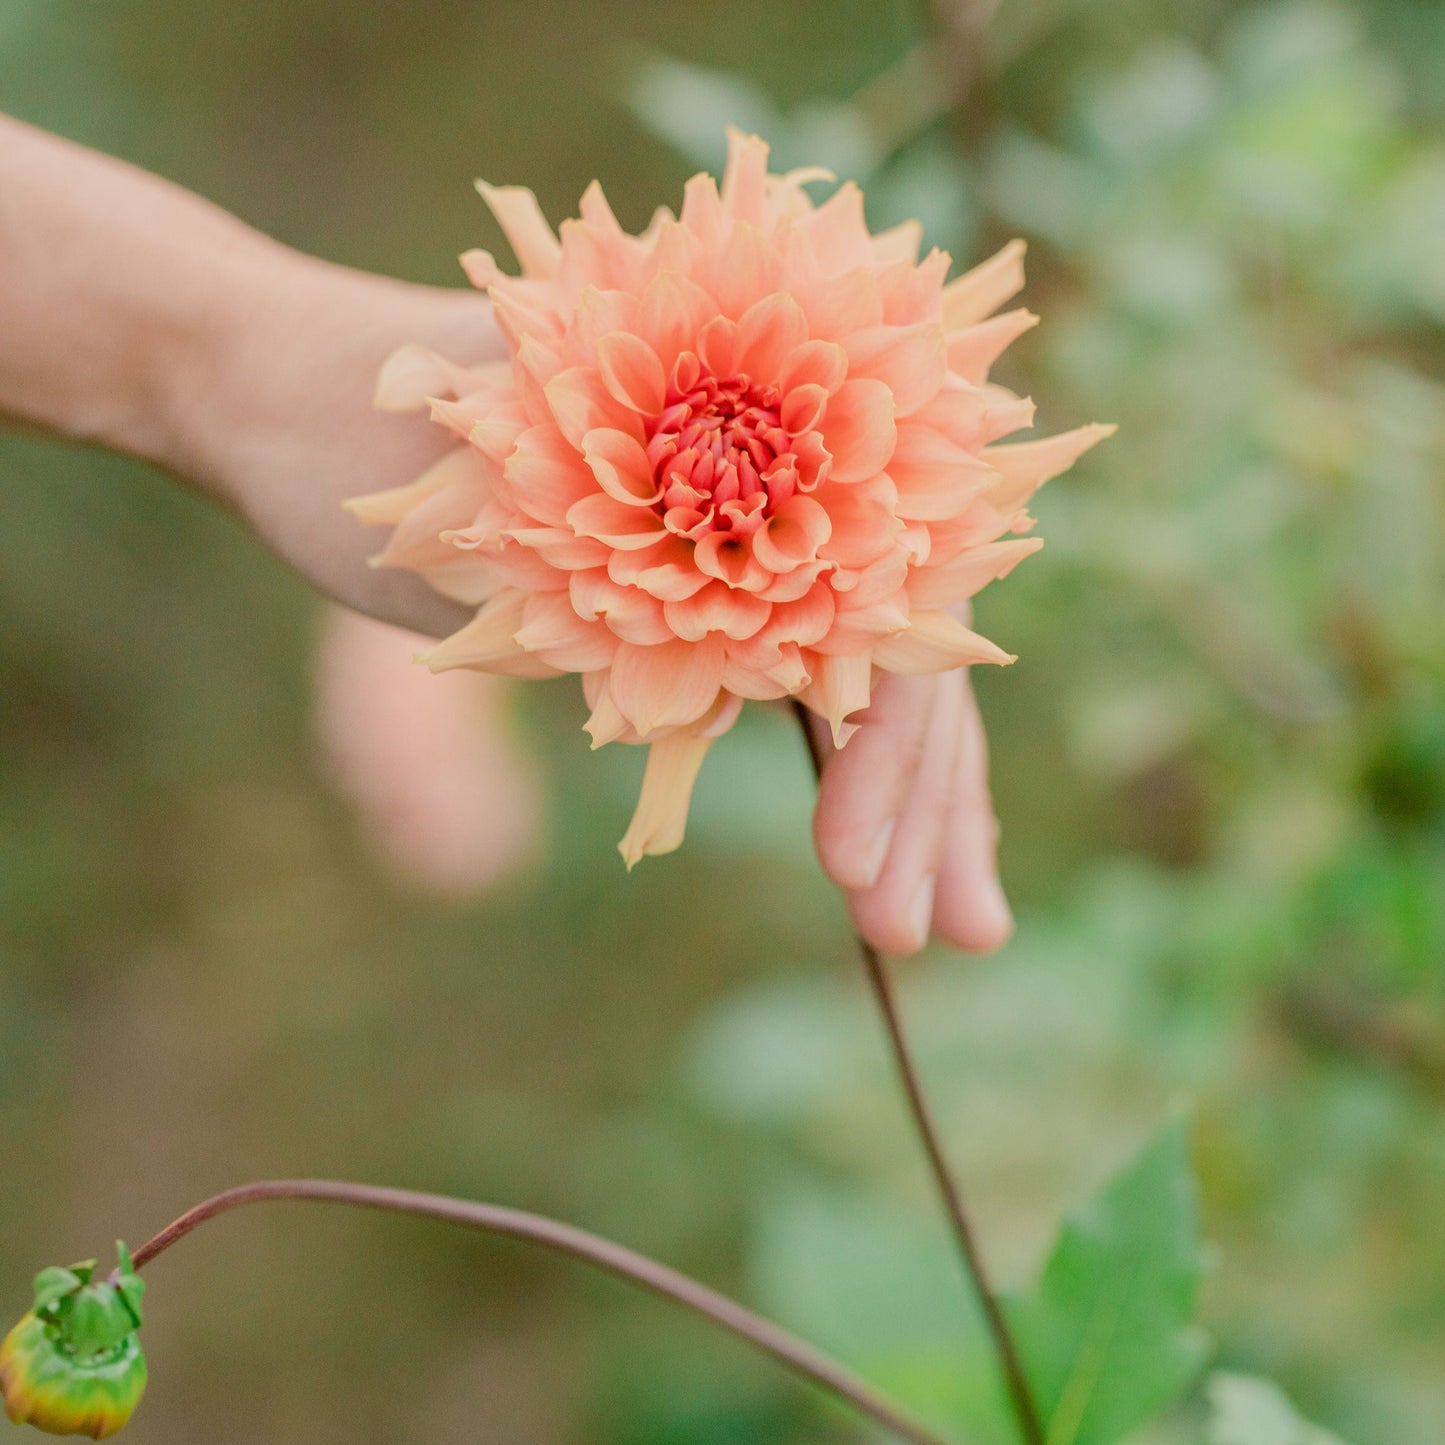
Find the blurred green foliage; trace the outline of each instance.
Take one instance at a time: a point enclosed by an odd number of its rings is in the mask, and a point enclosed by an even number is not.
[[[962,265],[1017,232],[1031,239],[1029,305],[1044,316],[1002,378],[1037,396],[1045,428],[1115,419],[1119,437],[1039,500],[1045,553],[980,604],[984,628],[1023,660],[980,680],[1020,935],[998,961],[907,970],[908,1006],[999,1276],[1018,1287],[1037,1274],[1057,1221],[1132,1157],[1181,1095],[1193,1101],[1205,1232],[1218,1246],[1202,1314],[1226,1367],[1279,1380],[1311,1417],[1356,1445],[1412,1445],[1445,1435],[1445,636],[1445,10],[1434,0],[1118,0],[965,1],[671,6],[438,2],[424,10],[312,0],[201,8],[178,0],[0,0],[0,105],[187,183],[287,241],[356,264],[449,283],[456,251],[497,240],[467,184],[473,174],[531,184],[558,218],[597,174],[626,222],[640,225],[734,120],[766,127],[785,162],[823,162],[866,181],[876,225],[915,213]],[[536,874],[467,909],[404,898],[375,871],[313,758],[308,729],[312,600],[218,516],[134,465],[11,439],[0,449],[0,1280],[20,1310],[35,1262],[148,1231],[201,1195],[250,1175],[330,1172],[484,1196],[566,1215],[742,1293],[928,1411],[985,1415],[995,1385],[852,966],[841,910],[809,860],[805,759],[780,718],[749,719],[708,758],[685,850],[623,879],[613,851],[641,760],[621,748],[587,755],[570,684],[519,694],[516,723],[551,769],[554,847]],[[155,1269],[146,1328],[155,1377],[134,1440],[478,1440],[677,1445],[856,1441],[860,1431],[703,1328],[521,1251],[397,1222],[257,1212],[200,1236]],[[1171,1445],[1314,1445],[1275,1387],[1230,1374],[1146,1438]]]

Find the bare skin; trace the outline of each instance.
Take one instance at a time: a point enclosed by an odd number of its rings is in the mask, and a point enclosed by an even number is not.
[[[343,499],[409,482],[450,443],[425,420],[376,412],[370,399],[381,362],[399,345],[417,341],[464,361],[504,354],[487,302],[479,293],[418,286],[343,268],[285,249],[204,201],[139,170],[0,116],[0,420],[143,457],[232,510],[256,536],[324,594],[373,617],[440,637],[470,616],[409,573],[368,568],[377,537],[340,509]],[[885,677],[856,737],[826,762],[815,820],[815,841],[824,869],[847,894],[855,926],[882,952],[905,955],[922,947],[931,933],[968,951],[990,951],[1013,930],[995,868],[997,827],[988,793],[985,735],[965,672],[931,678]]]

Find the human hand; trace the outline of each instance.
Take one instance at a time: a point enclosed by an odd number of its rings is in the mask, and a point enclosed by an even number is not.
[[[876,682],[870,707],[855,719],[862,724],[843,750],[832,749],[826,725],[814,719],[814,733],[825,759],[814,823],[815,842],[825,871],[847,894],[850,914],[859,933],[883,953],[908,954],[920,949],[931,934],[970,952],[989,952],[1001,946],[1013,932],[1013,920],[998,878],[996,855],[998,828],[989,795],[986,734],[967,673],[961,670],[935,676],[882,675]]]
[[[343,500],[410,482],[455,441],[422,418],[378,412],[370,402],[383,360],[403,344],[420,343],[466,363],[505,355],[487,300],[475,292],[414,286],[330,265],[276,245],[193,195],[118,162],[0,116],[0,417],[145,457],[216,498],[320,592],[383,621],[440,637],[459,628],[471,615],[407,570],[370,568],[375,536],[340,508]],[[823,866],[846,892],[859,930],[882,950],[905,954],[923,945],[929,927],[958,946],[983,950],[1000,944],[1011,928],[993,865],[995,827],[988,798],[983,730],[964,674],[934,677],[883,676],[853,741],[835,756],[827,739],[815,834]]]
[[[231,508],[261,540],[324,595],[381,621],[440,638],[468,622],[472,611],[440,595],[412,571],[371,566],[377,535],[341,508],[348,498],[408,483],[454,446],[456,440],[422,418],[385,413],[371,404],[378,374],[387,357],[407,342],[419,342],[478,363],[505,355],[487,300],[474,292],[414,285],[343,268],[275,248],[251,258],[225,308],[231,315],[182,415],[201,419],[194,425],[183,422],[166,465]]]
[[[217,477],[216,488],[273,549],[325,593],[383,620],[439,635],[456,629],[469,615],[402,571],[367,568],[375,537],[338,509],[343,498],[406,483],[455,442],[413,415],[386,415],[370,407],[371,392],[382,360],[399,345],[420,340],[443,354],[478,361],[504,353],[487,304],[479,295],[405,285],[306,261],[272,277],[217,388],[229,423],[214,433],[196,469]],[[824,870],[846,892],[854,925],[879,949],[896,955],[916,952],[932,934],[968,951],[991,951],[1007,940],[1013,925],[995,867],[997,827],[989,798],[985,733],[966,672],[932,677],[883,675],[849,745],[835,751],[822,724],[815,729],[825,759],[814,834]]]

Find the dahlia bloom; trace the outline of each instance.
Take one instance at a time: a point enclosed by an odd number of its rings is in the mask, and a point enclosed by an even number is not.
[[[376,564],[416,569],[442,592],[479,608],[473,621],[422,657],[434,671],[460,667],[526,677],[581,673],[593,747],[614,741],[650,745],[640,802],[620,847],[628,864],[680,844],[693,782],[710,743],[732,725],[744,699],[800,698],[844,745],[880,671],[922,674],[1014,658],[961,623],[951,610],[1038,548],[1025,507],[1032,493],[1113,429],[1101,425],[1001,448],[994,443],[1032,422],[1033,403],[987,381],[990,364],[1038,318],[1023,310],[994,314],[1023,285],[1021,242],[948,283],[949,256],[935,249],[919,262],[920,229],[914,222],[871,236],[858,187],[846,183],[816,205],[803,186],[832,177],[817,169],[770,176],[763,141],[733,132],[722,187],[704,173],[687,182],[679,217],[663,208],[640,236],[624,233],[595,182],[555,235],[528,189],[478,184],[522,266],[512,278],[483,250],[462,256],[469,279],[490,294],[510,360],[471,367],[410,346],[385,364],[376,401],[387,410],[426,409],[460,444],[413,484],[348,503],[363,521],[395,527]]]

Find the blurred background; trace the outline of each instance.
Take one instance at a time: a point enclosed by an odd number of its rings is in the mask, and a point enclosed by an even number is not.
[[[1438,0],[940,0],[647,3],[277,0],[202,7],[185,0],[0,0],[0,107],[174,178],[290,243],[353,265],[453,285],[459,250],[501,244],[470,179],[529,183],[559,220],[595,175],[632,227],[720,154],[727,121],[761,130],[783,164],[823,163],[864,182],[875,227],[912,215],[965,266],[1017,233],[1031,241],[1028,305],[1044,316],[1000,378],[1037,397],[1046,430],[1112,418],[1120,435],[1039,499],[1043,554],[980,603],[981,626],[1022,660],[980,677],[1018,937],[996,960],[937,954],[903,970],[927,1068],[1002,1280],[1029,1277],[1060,1213],[1093,1190],[1181,1101],[1192,1107],[1206,1231],[1218,1248],[1203,1315],[1224,1364],[1275,1375],[1313,1416],[1357,1445],[1445,1439],[1445,13]],[[6,437],[0,461],[0,1315],[19,1315],[35,1268],[139,1240],[196,1198],[252,1176],[327,1173],[482,1197],[563,1215],[737,1291],[943,1421],[954,1417],[973,1326],[855,969],[841,906],[810,858],[808,767],[785,718],[751,716],[709,756],[683,851],[623,875],[615,850],[643,762],[637,749],[585,750],[578,689],[562,680],[486,701],[494,743],[530,759],[504,819],[528,859],[475,901],[438,900],[385,864],[316,740],[318,601],[217,513],[136,464]],[[724,1337],[566,1263],[428,1225],[276,1207],[216,1225],[148,1272],[152,1388],[131,1440],[721,1445],[872,1439]],[[1146,1438],[1197,1440],[1181,1422]]]

